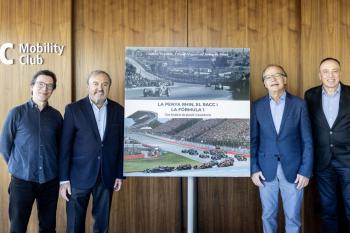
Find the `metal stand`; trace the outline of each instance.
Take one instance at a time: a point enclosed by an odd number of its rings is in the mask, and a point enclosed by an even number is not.
[[[187,194],[188,198],[187,212],[187,233],[196,233],[197,231],[197,181],[196,177],[188,177],[188,187]]]

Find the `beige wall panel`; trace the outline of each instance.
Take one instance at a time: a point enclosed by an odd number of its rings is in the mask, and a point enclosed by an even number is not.
[[[211,1],[205,0],[189,0],[188,11],[188,47],[195,47],[248,47],[247,40],[247,4],[245,0],[230,1],[226,0]]]
[[[110,97],[115,100],[123,104],[124,98],[124,49],[128,46],[186,46],[187,31],[186,30],[186,1],[182,0],[172,1],[168,0],[158,1],[125,0],[109,1],[78,0],[75,4],[74,28],[75,78],[75,89],[76,99],[86,96],[86,77],[90,71],[97,69],[101,69],[105,70],[111,74],[113,81]]]
[[[306,1],[301,10],[302,29],[301,34],[301,63],[302,61],[301,71],[304,91],[312,87],[320,84],[318,73],[319,69],[319,64],[322,59],[326,57],[336,57],[342,64],[342,69],[343,77],[342,81],[346,84],[350,84],[350,76],[346,74],[350,73],[350,67],[347,65],[350,61],[350,2],[345,0],[337,0],[335,1],[327,0]]]
[[[248,3],[248,44],[251,49],[251,96],[253,100],[266,94],[266,90],[263,86],[261,79],[261,73],[264,67],[271,63],[279,64],[283,66],[288,74],[287,85],[288,90],[293,94],[299,95],[299,84],[300,80],[299,67],[299,61],[300,51],[299,47],[300,41],[300,2],[296,0],[290,1],[286,0],[278,1],[276,0],[272,1],[262,0],[264,1],[250,0]]]
[[[0,85],[3,90],[3,95],[0,107],[0,117],[1,127],[9,109],[26,101],[30,98],[30,88],[29,83],[34,73],[41,69],[49,69],[56,73],[58,80],[58,85],[50,100],[50,104],[62,112],[65,105],[71,101],[71,2],[68,0],[39,0],[33,1],[25,0],[0,0],[0,44],[10,42],[15,44],[14,50],[8,50],[8,57],[16,59],[14,65],[8,65],[0,64]],[[50,42],[65,45],[65,49],[63,55],[59,56],[55,54],[43,54],[44,61],[44,65],[23,65],[19,64],[18,59],[20,55],[18,51],[19,43],[37,43],[35,42],[46,43]],[[7,189],[9,182],[9,177],[6,164],[1,158],[0,167],[0,183],[2,184],[0,188],[0,232],[9,232],[8,207],[8,196]],[[35,206],[28,228],[28,233],[38,232],[37,226],[36,209]],[[58,225],[65,225],[65,220],[58,215]],[[62,227],[57,227],[62,233]],[[61,209],[63,207],[62,203],[59,203]],[[63,211],[59,210],[59,214]]]

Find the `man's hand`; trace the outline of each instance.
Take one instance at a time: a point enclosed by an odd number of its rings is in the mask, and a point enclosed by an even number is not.
[[[265,180],[265,178],[262,173],[261,171],[254,173],[251,177],[252,180],[255,185],[259,187],[264,187],[263,182],[262,184],[261,180]]]
[[[309,181],[309,178],[301,175],[299,174],[298,173],[296,179],[294,183],[298,184],[297,185],[297,189],[300,190],[308,185]]]
[[[71,187],[70,182],[65,183],[61,184],[60,185],[60,189],[59,191],[62,198],[68,202],[69,200],[68,195],[67,197],[67,192],[70,196],[71,194]]]
[[[120,190],[121,189],[122,181],[122,180],[117,178],[115,179],[114,188],[115,193],[116,192]]]

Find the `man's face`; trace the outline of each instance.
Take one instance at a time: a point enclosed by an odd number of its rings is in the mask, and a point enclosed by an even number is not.
[[[332,60],[327,60],[320,65],[319,77],[322,82],[323,86],[326,88],[337,88],[338,85],[340,81],[341,76],[341,72],[340,67],[338,63]]]
[[[39,75],[36,80],[34,84],[31,87],[33,101],[37,103],[38,102],[47,102],[51,95],[53,91],[54,83],[52,77],[44,75]]]
[[[269,93],[272,92],[279,92],[284,90],[285,88],[286,82],[286,78],[284,75],[283,71],[278,67],[276,67],[272,66],[272,67],[267,68],[263,75],[264,83],[264,85],[267,89]]]
[[[88,84],[88,91],[90,99],[96,104],[103,104],[106,99],[109,93],[110,86],[110,82],[107,76],[103,74],[100,74],[90,77]]]

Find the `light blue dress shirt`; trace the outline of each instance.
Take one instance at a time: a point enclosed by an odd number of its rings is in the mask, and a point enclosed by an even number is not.
[[[269,95],[270,103],[270,107],[273,120],[274,124],[277,134],[279,133],[280,128],[284,110],[285,105],[286,93],[285,91],[280,98],[279,101],[279,102],[274,101],[272,97],[270,96]]]
[[[107,105],[108,103],[107,98],[105,101],[102,107],[100,109],[90,100],[90,101],[94,114],[95,118],[98,128],[99,134],[102,142],[103,140],[104,134],[106,126],[107,114]]]
[[[340,83],[337,89],[333,95],[328,95],[324,88],[322,88],[322,103],[323,111],[325,115],[330,128],[332,128],[338,114],[339,108],[340,95],[341,87],[341,86]]]

